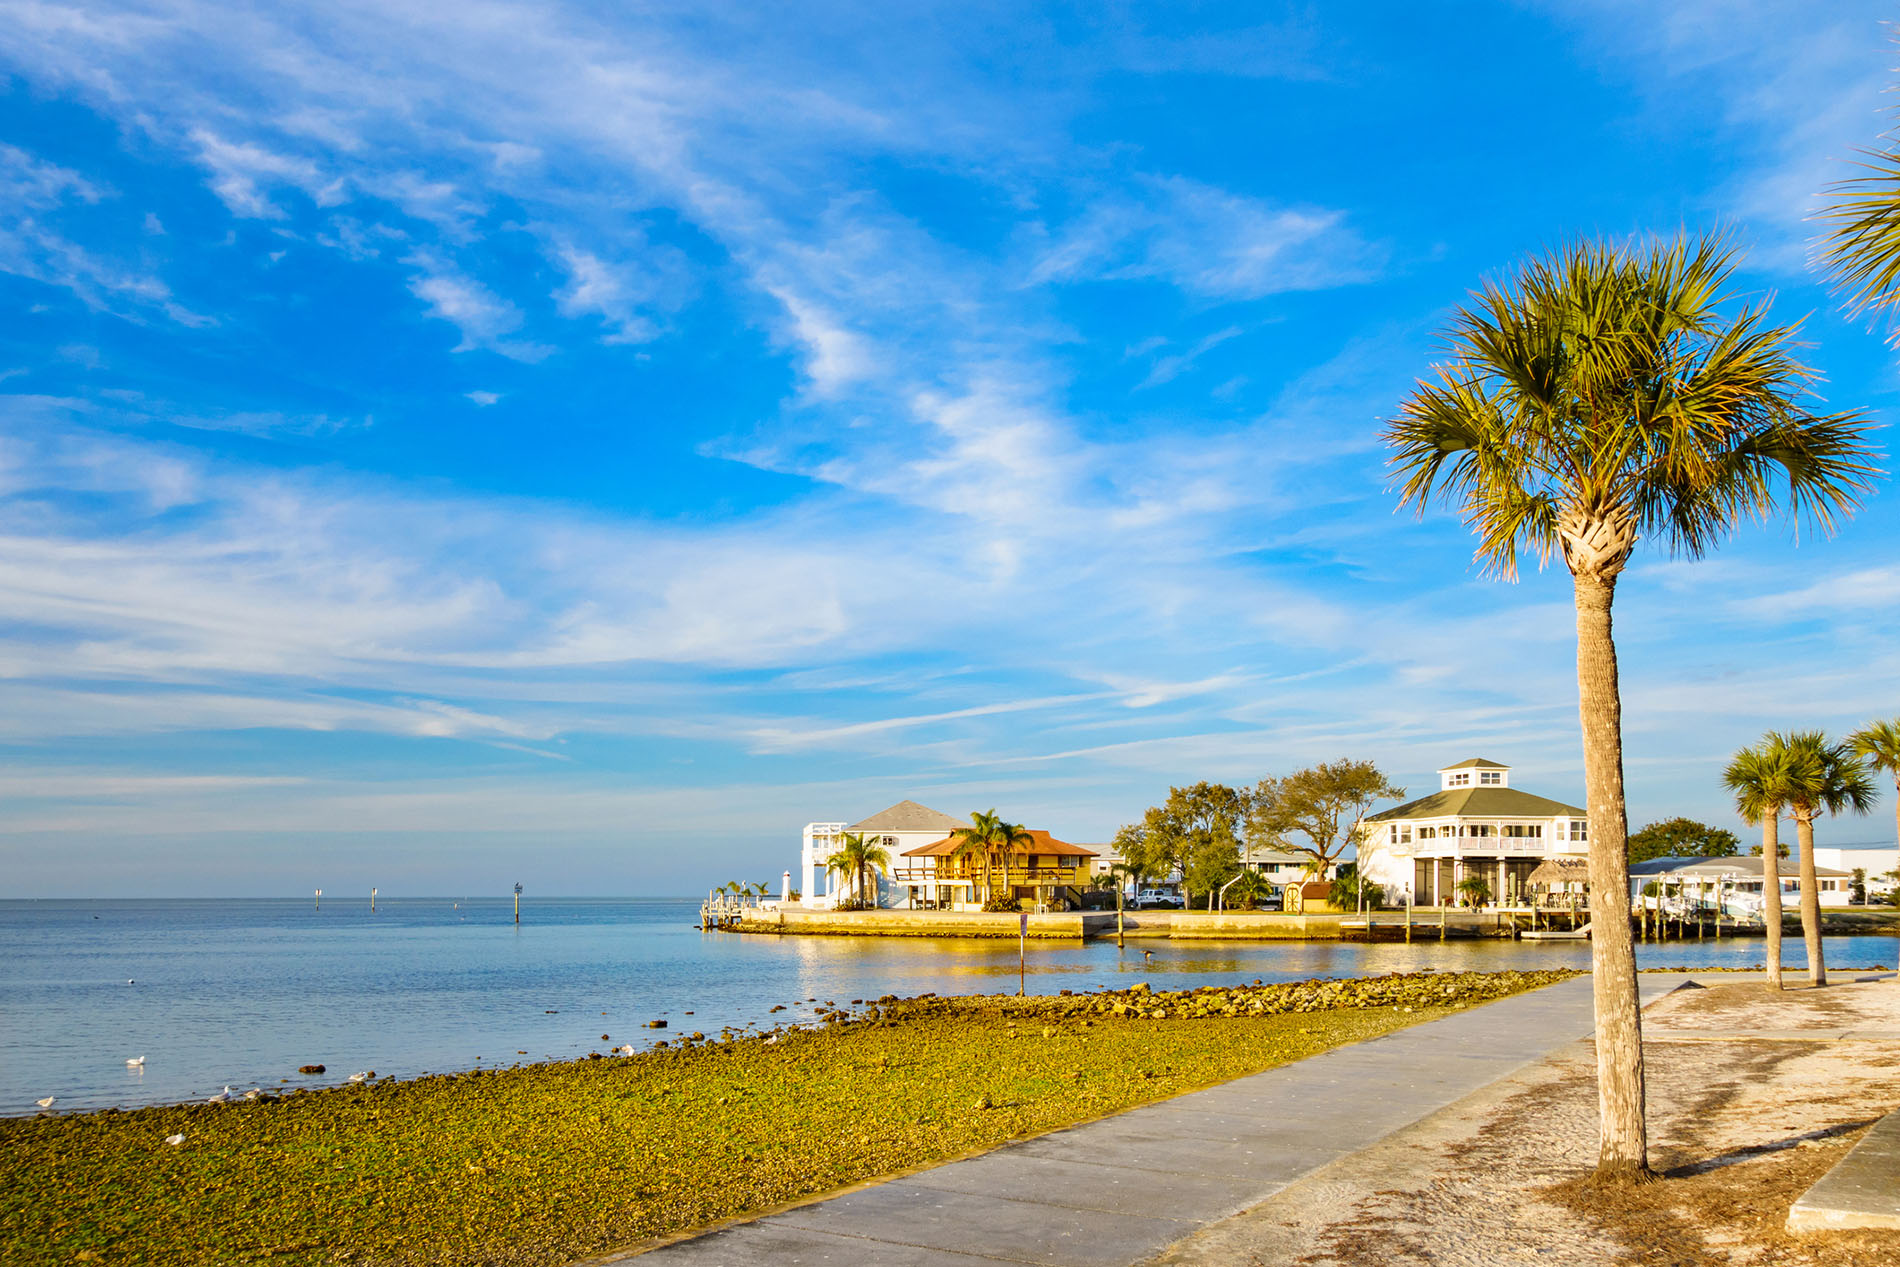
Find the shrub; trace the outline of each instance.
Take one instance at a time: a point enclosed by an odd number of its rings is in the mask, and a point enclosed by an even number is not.
[[[1332,882],[1328,897],[1329,903],[1340,911],[1351,911],[1357,909],[1361,899],[1362,888],[1356,875],[1350,873],[1337,876]],[[1363,886],[1363,902],[1368,909],[1384,905],[1384,886],[1367,880]]]
[[[984,912],[1020,912],[1021,906],[1019,899],[1013,896],[995,897],[985,902],[983,908]]]

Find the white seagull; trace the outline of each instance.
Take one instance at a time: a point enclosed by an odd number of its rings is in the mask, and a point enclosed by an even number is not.
[[[234,1093],[230,1086],[226,1085],[221,1092],[214,1095],[208,1098],[208,1103],[220,1103],[228,1101]]]
[[[142,1068],[145,1062],[146,1056],[142,1055],[134,1058],[128,1058],[125,1063],[128,1067],[137,1068]]]
[[[36,1103],[40,1108],[50,1108],[56,1100],[56,1096],[50,1096],[43,1099],[37,1100]]]
[[[168,1145],[175,1147],[182,1145],[186,1138],[184,1134],[175,1134],[165,1137],[164,1142]]]
[[[365,1071],[350,1075],[348,1079],[349,1083],[360,1083],[366,1081],[370,1076],[369,1072]]]

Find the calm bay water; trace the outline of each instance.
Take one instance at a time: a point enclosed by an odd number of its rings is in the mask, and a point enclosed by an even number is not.
[[[319,912],[309,900],[0,901],[0,1114],[30,1113],[49,1094],[59,1110],[183,1101],[232,1087],[333,1084],[362,1069],[401,1076],[578,1056],[630,1042],[639,1047],[696,1030],[709,1033],[808,1018],[814,1005],[894,994],[1015,992],[1018,967],[1015,943],[924,939],[757,937],[698,932],[696,899],[547,899],[527,901],[517,929],[508,900],[388,899],[371,915],[366,900],[328,899]],[[1112,941],[1029,946],[1027,989],[1034,994],[1150,982],[1157,989],[1406,971],[1586,966],[1587,943],[1421,942],[1412,944],[1132,942],[1119,952]],[[1748,966],[1762,960],[1758,938],[1640,947],[1642,966]],[[1829,938],[1830,967],[1893,965],[1896,942],[1887,938]],[[298,1065],[326,1064],[323,1077],[300,1078]],[[125,1059],[145,1055],[143,1070],[127,1069]],[[1790,938],[1786,953],[1799,962],[1799,938]]]

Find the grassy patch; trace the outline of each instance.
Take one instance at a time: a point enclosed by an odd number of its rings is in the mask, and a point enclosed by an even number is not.
[[[1037,998],[882,1000],[814,1029],[595,1059],[338,1088],[275,1100],[0,1120],[0,1248],[9,1262],[207,1263],[554,1264],[1001,1143],[1270,1067],[1567,976],[1566,972],[1432,975],[1158,994],[1136,991]]]

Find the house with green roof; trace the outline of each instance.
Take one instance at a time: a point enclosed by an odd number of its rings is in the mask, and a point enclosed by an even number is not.
[[[1556,858],[1582,858],[1588,853],[1586,809],[1512,787],[1510,766],[1477,757],[1440,769],[1441,788],[1436,792],[1366,818],[1359,848],[1362,872],[1396,898],[1407,896],[1417,905],[1440,905],[1456,901],[1457,885],[1474,876],[1485,880],[1495,901],[1515,901],[1525,897],[1530,875],[1541,862]]]

